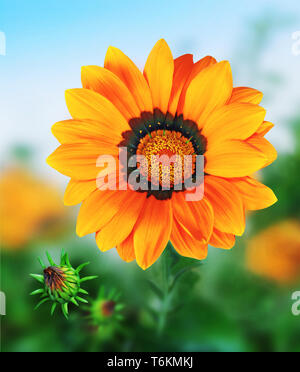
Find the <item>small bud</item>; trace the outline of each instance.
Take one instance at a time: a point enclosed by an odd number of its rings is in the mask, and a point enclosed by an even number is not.
[[[76,269],[71,266],[68,255],[62,251],[60,265],[55,264],[48,252],[46,252],[50,266],[46,267],[40,258],[39,261],[43,269],[43,275],[33,274],[29,274],[36,280],[43,285],[43,287],[32,292],[31,295],[41,294],[40,298],[41,300],[36,307],[37,308],[44,303],[48,301],[52,301],[51,314],[52,316],[58,304],[61,305],[62,311],[66,318],[68,318],[68,304],[72,303],[77,306],[79,306],[78,302],[89,303],[78,295],[89,293],[80,287],[81,283],[89,280],[97,278],[96,276],[81,278],[79,274],[82,268],[89,263],[85,263],[81,265]]]
[[[119,302],[120,295],[113,290],[107,293],[103,287],[101,287],[97,297],[89,306],[88,309],[90,316],[89,316],[93,324],[94,325],[99,326],[112,325],[116,320],[118,321],[123,319],[121,312],[125,306]]]

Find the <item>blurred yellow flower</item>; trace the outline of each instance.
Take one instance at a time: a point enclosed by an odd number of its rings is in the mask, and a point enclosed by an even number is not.
[[[247,250],[247,265],[250,270],[258,274],[281,283],[285,284],[293,282],[300,278],[300,222],[296,220],[288,220],[272,226],[265,230],[254,238],[250,240]]]
[[[53,185],[49,185],[41,180],[37,179],[31,174],[21,168],[5,169],[0,178],[0,240],[1,246],[11,249],[20,249],[32,239],[32,238],[47,234],[58,226],[57,222],[62,220],[65,215],[65,210],[61,202],[61,197],[58,190],[57,191]]]

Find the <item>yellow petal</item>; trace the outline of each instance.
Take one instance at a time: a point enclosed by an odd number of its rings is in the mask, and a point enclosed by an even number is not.
[[[98,66],[83,66],[82,69],[82,82],[83,88],[90,89],[100,94],[105,97],[111,102],[112,102],[125,118],[128,121],[133,118],[140,116],[140,111],[133,97],[128,89],[121,79],[116,75],[109,70]]]
[[[82,237],[82,236],[98,231],[106,225],[115,215],[121,211],[124,203],[129,196],[134,191],[120,191],[108,190],[104,191],[96,190],[83,202],[78,216],[76,229],[78,236]]]
[[[206,56],[195,63],[193,66],[191,73],[187,82],[188,85],[199,73],[200,72],[206,68],[217,63],[216,59],[215,58],[210,56]]]
[[[81,120],[87,119],[96,121],[107,122],[112,128],[116,128],[121,132],[131,129],[128,124],[124,117],[110,101],[106,98],[97,93],[92,91],[88,89],[71,89],[66,91],[66,100],[67,106],[71,115],[74,119]]]
[[[114,47],[109,47],[105,58],[104,67],[111,71],[121,79],[125,84],[131,93],[135,100],[140,112],[152,112],[153,108],[151,94],[149,87],[142,73],[136,66],[123,52],[118,49]]]
[[[230,99],[229,104],[236,102],[242,102],[246,103],[259,104],[263,98],[263,94],[259,91],[255,89],[246,87],[235,87],[237,88],[233,88],[232,95]]]
[[[208,140],[208,146],[215,143],[229,139],[235,139],[244,140],[251,136],[259,127],[263,121],[266,113],[266,110],[257,105],[242,103],[234,103],[232,104],[223,106],[212,114],[209,117],[203,128],[202,133]]]
[[[71,179],[66,189],[64,196],[64,204],[68,206],[70,206],[75,205],[80,203],[88,197],[92,192],[96,190],[97,187],[96,180],[81,181],[73,179]]]
[[[256,133],[257,135],[264,136],[274,127],[274,124],[270,122],[266,121],[264,121],[257,130]]]
[[[134,231],[134,248],[137,262],[139,266],[145,270],[153,264],[157,260],[164,250],[169,240],[172,227],[172,209],[170,200],[165,201],[161,201],[152,196],[149,196],[135,226]]]
[[[217,63],[215,59],[216,58],[214,58],[210,56],[206,56],[194,64],[193,64],[192,68],[184,85],[179,99],[177,111],[178,115],[182,114],[186,93],[187,90],[191,82],[201,71],[210,66]]]
[[[222,232],[215,228],[214,228],[209,244],[217,248],[226,249],[232,249],[235,244],[235,235],[227,233]]]
[[[141,193],[133,192],[128,194],[128,196],[124,202],[121,209],[96,235],[96,241],[98,246],[100,250],[104,252],[118,245],[124,241],[129,235],[131,233],[146,199],[146,193]]]
[[[171,241],[176,251],[181,255],[185,257],[188,257],[196,259],[201,260],[205,259],[207,257],[208,249],[207,243],[197,240],[182,227],[181,227],[179,223],[173,220],[173,225],[171,235]]]
[[[76,120],[67,120],[55,123],[52,127],[52,132],[53,134],[61,144],[67,144],[83,142],[87,142],[93,140],[99,140],[103,142],[106,142],[117,145],[122,141],[123,137],[121,136],[121,132],[117,131],[116,128],[112,128],[107,122],[94,121],[88,120],[84,121]]]
[[[167,113],[171,92],[173,79],[174,67],[174,62],[171,51],[165,40],[162,39],[157,42],[152,50],[149,55],[145,65],[144,73],[145,77],[148,82],[150,89],[152,97],[153,105],[154,109],[158,108],[162,111],[163,115]]]
[[[62,145],[55,150],[47,159],[47,163],[52,167],[61,173],[71,178],[86,180],[96,179],[100,171],[107,167],[97,167],[97,161],[100,155],[105,155],[118,156],[119,151],[117,146],[111,144],[95,141],[93,142],[84,143],[66,144]]]
[[[206,173],[222,177],[243,177],[254,173],[265,166],[267,159],[266,155],[255,147],[243,141],[235,140],[228,140],[215,144],[213,143],[205,154],[206,161],[205,170]]]
[[[117,246],[117,251],[120,257],[126,262],[132,262],[134,259],[135,261],[134,243],[133,238],[134,236],[133,231],[124,241]]]
[[[183,88],[191,72],[193,65],[193,56],[190,54],[186,54],[181,56],[174,60],[174,71],[173,84],[171,94],[168,111],[174,116],[176,115],[179,99]]]
[[[249,144],[260,151],[265,155],[266,159],[265,163],[264,163],[263,167],[265,167],[269,165],[274,162],[277,158],[277,152],[273,145],[266,139],[262,137],[259,135],[254,135],[248,139],[247,142]]]
[[[277,198],[272,190],[258,181],[250,177],[246,177],[242,178],[238,178],[230,180],[235,186],[238,190],[243,199],[244,205],[247,210],[257,210],[266,208],[272,205],[277,202]]]
[[[245,213],[242,199],[233,183],[221,178],[212,176],[205,176],[204,185],[204,195],[210,203],[214,211],[214,225],[217,230],[236,235],[242,235],[245,229]]]
[[[206,68],[203,70],[192,80],[187,89],[183,109],[183,113],[184,119],[188,119],[198,123],[200,129],[202,128],[208,116],[216,109],[222,106],[227,102],[231,95],[232,89],[232,75],[230,65],[226,60]]]
[[[210,239],[209,244],[216,248],[226,249],[230,249],[234,247],[235,241],[235,235],[222,232],[215,228]]]
[[[185,201],[185,192],[180,192],[176,193],[173,193],[172,200],[173,211],[174,217],[180,225],[182,225],[196,240],[201,241],[208,242],[212,233],[213,229],[213,223],[214,219],[212,206],[210,204],[205,198],[199,201]]]

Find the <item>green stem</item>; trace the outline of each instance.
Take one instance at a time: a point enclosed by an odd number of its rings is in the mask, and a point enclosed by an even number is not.
[[[154,267],[151,273],[153,280],[148,279],[148,282],[154,294],[156,295],[160,305],[158,311],[150,306],[148,310],[151,315],[157,323],[157,329],[158,337],[161,337],[167,325],[168,317],[172,311],[171,306],[173,306],[173,299],[175,299],[175,294],[179,283],[182,277],[188,272],[200,266],[202,263],[192,260],[192,262],[185,258],[183,258],[176,253],[170,241],[160,258],[159,265]],[[187,264],[180,264],[180,260],[185,260]],[[179,305],[183,307],[183,304]]]
[[[160,336],[163,332],[165,328],[166,325],[170,302],[171,298],[170,287],[169,283],[170,281],[170,269],[168,260],[172,246],[170,242],[169,242],[162,256],[161,262],[162,268],[162,275],[163,283],[162,281],[163,286],[162,291],[163,295],[161,301],[161,308],[159,313],[158,326],[158,335]]]

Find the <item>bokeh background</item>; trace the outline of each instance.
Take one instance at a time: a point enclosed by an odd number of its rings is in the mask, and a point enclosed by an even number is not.
[[[275,1],[204,1],[154,0],[150,1],[58,0],[0,0],[0,31],[6,35],[6,56],[0,55],[0,104],[1,108],[0,165],[0,200],[1,277],[0,288],[7,296],[7,315],[1,318],[1,351],[300,351],[300,317],[292,314],[292,293],[300,289],[300,189],[300,55],[291,34],[300,30],[300,4],[298,0]],[[58,146],[50,131],[51,125],[57,121],[69,118],[64,99],[64,90],[81,86],[80,71],[82,65],[102,65],[108,45],[119,47],[142,68],[149,52],[156,41],[162,37],[166,39],[175,57],[184,53],[193,53],[196,59],[211,54],[219,60],[227,59],[231,62],[235,86],[250,86],[264,92],[263,106],[267,108],[267,119],[276,125],[267,137],[279,152],[278,160],[257,176],[274,191],[280,201],[269,209],[249,214],[246,233],[230,252],[210,248],[208,259],[197,266],[193,260],[180,259],[172,252],[167,252],[146,274],[134,263],[127,264],[119,259],[115,250],[100,254],[93,237],[78,238],[75,233],[77,207],[63,207],[62,198],[67,179],[46,165],[45,158]],[[87,275],[98,275],[99,279],[85,283],[85,288],[89,291],[91,307],[72,308],[69,322],[58,312],[50,317],[49,303],[33,311],[37,300],[28,294],[39,286],[28,274],[42,272],[36,257],[44,258],[47,249],[58,262],[61,247],[67,251],[74,266],[86,261],[92,262],[83,272]],[[97,313],[96,301],[110,301],[116,299],[120,316]],[[175,279],[176,289],[166,300],[166,283],[171,284]],[[173,270],[165,271],[165,262],[169,262]]]

